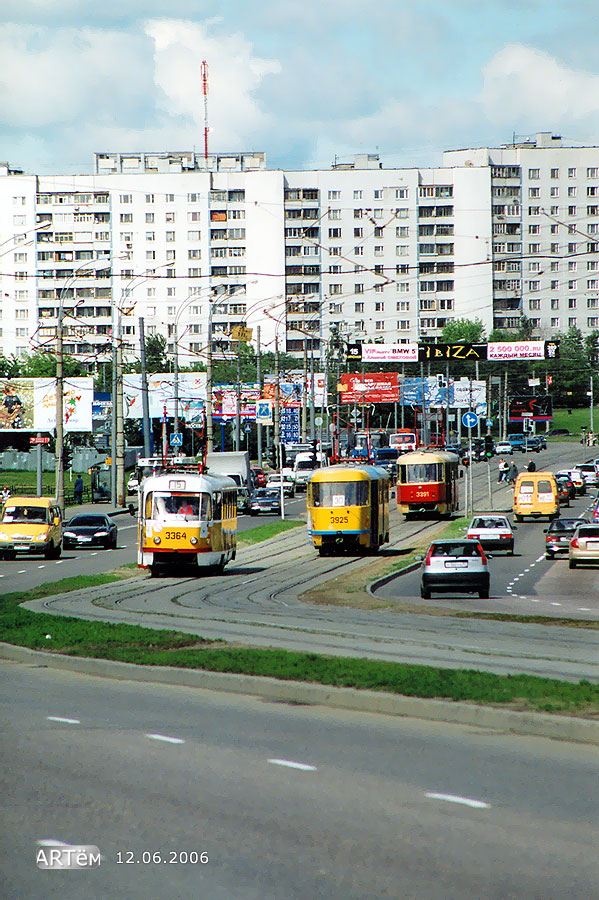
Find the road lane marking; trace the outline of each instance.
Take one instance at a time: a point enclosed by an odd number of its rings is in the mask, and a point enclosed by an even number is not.
[[[310,765],[292,761],[274,758],[268,759],[268,763],[285,767],[287,767],[303,771],[316,771],[318,767]]]
[[[561,606],[562,604],[558,602],[552,602],[551,605],[556,606]]]
[[[545,558],[544,554],[537,558],[536,562],[540,562],[541,561]]]
[[[56,562],[56,565],[64,564],[63,563],[67,560],[60,560]],[[75,558],[78,559],[78,557]]]
[[[154,740],[161,741],[173,744],[182,744],[186,742],[182,739],[158,734],[146,734],[145,736],[150,739]]]
[[[474,808],[489,809],[491,804],[474,799],[448,794],[428,792],[424,795],[431,799],[435,799],[465,805]]]
[[[592,611],[591,608],[587,608],[581,607],[577,609],[580,611]]]
[[[28,571],[26,570],[21,570],[16,573],[18,574],[24,574]]]
[[[42,565],[38,565],[38,569],[42,569],[45,568],[45,564],[40,564]]]
[[[63,717],[53,716],[46,716],[47,720],[67,724],[80,724],[80,720],[76,719],[72,719]]]

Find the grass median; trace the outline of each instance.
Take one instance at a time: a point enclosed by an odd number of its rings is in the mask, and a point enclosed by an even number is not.
[[[586,681],[574,683],[527,675],[500,675],[472,670],[449,669],[363,659],[321,656],[317,654],[234,646],[171,630],[161,630],[132,625],[107,623],[29,611],[21,606],[24,601],[52,596],[87,587],[106,585],[131,576],[131,567],[123,567],[111,573],[68,578],[22,593],[18,592],[0,596],[0,640],[11,644],[73,656],[114,660],[128,663],[182,668],[269,677],[281,680],[381,691],[407,696],[469,702],[517,709],[579,715],[589,718],[599,717],[599,686]]]
[[[272,538],[283,532],[305,525],[305,521],[291,520],[285,519],[266,523],[242,532],[238,532],[237,537],[237,542],[239,546],[246,546],[255,544]]]

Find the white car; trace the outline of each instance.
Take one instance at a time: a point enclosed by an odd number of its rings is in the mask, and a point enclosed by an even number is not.
[[[595,487],[597,484],[597,473],[594,464],[576,464],[575,469],[581,473],[587,486],[590,487]]]
[[[139,487],[139,480],[136,474],[130,474],[127,484],[127,493],[134,493]]]
[[[465,539],[442,539],[433,541],[428,550],[422,566],[421,589],[421,598],[430,599],[432,592],[478,593],[480,598],[489,598],[490,578],[487,557],[478,541]]]
[[[511,444],[507,441],[500,441],[495,444],[495,454],[499,456],[504,455],[513,455],[513,448]]]
[[[283,480],[283,491],[285,496],[294,497],[296,489],[295,480],[284,472],[282,476]],[[269,475],[267,481],[266,488],[270,490],[278,490],[280,493],[281,483],[281,475],[274,473]]]
[[[490,513],[477,516],[473,518],[467,529],[467,538],[479,541],[483,549],[495,549],[504,550],[513,555],[515,541],[513,528],[506,516]]]

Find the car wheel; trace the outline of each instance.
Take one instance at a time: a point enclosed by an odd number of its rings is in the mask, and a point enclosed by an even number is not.
[[[513,556],[514,554],[514,544],[511,544],[508,549],[508,554]]]
[[[55,556],[55,550],[54,545],[51,545],[45,549],[44,554],[44,558],[48,560],[53,559]]]
[[[420,594],[421,598],[424,599],[430,599],[431,597],[431,591],[429,588],[421,587]]]
[[[569,561],[569,569],[575,569],[577,564],[575,560],[571,559]]]
[[[488,588],[483,590],[479,590],[478,595],[479,593],[479,599],[488,599],[489,597],[489,590]]]

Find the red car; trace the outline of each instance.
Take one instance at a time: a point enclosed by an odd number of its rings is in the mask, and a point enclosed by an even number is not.
[[[252,467],[251,470],[253,474],[256,486],[259,488],[266,487],[267,477],[263,469],[259,467]]]

